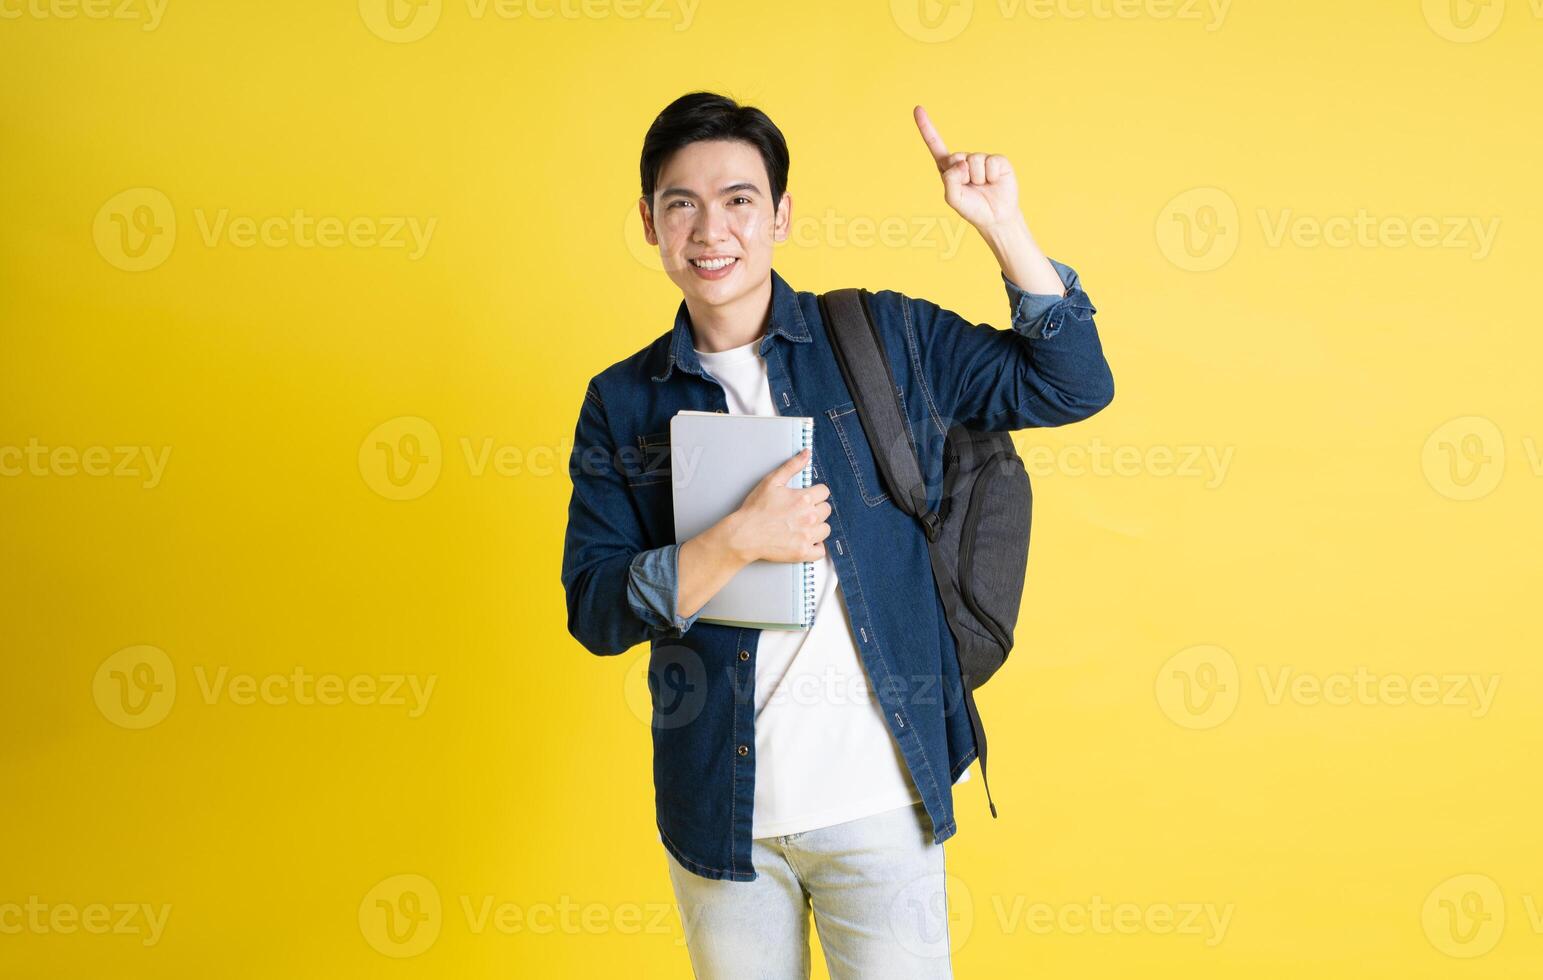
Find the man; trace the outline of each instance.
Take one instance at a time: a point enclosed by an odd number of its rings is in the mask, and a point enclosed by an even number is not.
[[[581,407],[570,468],[574,482],[562,571],[570,631],[591,653],[613,656],[649,640],[657,823],[697,977],[808,977],[811,908],[832,977],[945,977],[950,975],[942,845],[956,831],[951,790],[977,754],[962,700],[959,664],[918,523],[889,502],[811,293],[794,291],[771,267],[774,243],[786,239],[792,214],[786,141],[764,112],[699,91],[676,99],[657,116],[643,141],[640,206],[645,233],[683,297],[671,331],[591,378]],[[1003,156],[949,151],[920,105],[913,114],[951,207],[980,232],[997,260],[1008,297],[1011,330],[974,324],[932,303],[887,290],[872,294],[872,311],[921,457],[931,506],[942,496],[943,434],[956,422],[991,431],[1062,425],[1088,417],[1112,401],[1113,385],[1092,318],[1095,311],[1072,268],[1045,258],[1018,208],[1015,172]],[[813,486],[787,486],[808,459],[802,452],[766,475],[734,513],[687,542],[674,543],[668,437],[670,417],[684,409],[814,417]],[[816,563],[816,616],[808,631],[757,630],[697,621],[701,607],[741,569],[754,560]]]

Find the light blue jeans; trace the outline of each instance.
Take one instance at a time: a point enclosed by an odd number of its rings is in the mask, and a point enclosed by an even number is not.
[[[870,978],[931,980],[951,977],[943,846],[932,843],[930,826],[923,804],[917,804],[802,833],[753,839],[752,861],[760,877],[750,882],[707,879],[689,872],[665,851],[694,975],[700,980],[802,980],[810,976],[811,960],[808,923],[811,908],[831,980]]]

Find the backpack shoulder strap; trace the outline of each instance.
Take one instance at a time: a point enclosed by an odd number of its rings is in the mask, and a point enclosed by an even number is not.
[[[856,412],[886,487],[897,506],[922,522],[931,541],[937,536],[939,516],[928,509],[925,488],[915,448],[881,338],[869,312],[867,291],[845,287],[822,294],[818,302],[838,363],[854,402]]]
[[[868,306],[868,293],[859,289],[846,287],[820,295],[819,305],[839,366],[853,398],[857,414],[883,480],[897,506],[921,522],[927,534],[929,558],[951,631],[962,617],[962,600],[937,545],[941,523],[939,514],[928,509],[918,458],[881,338]],[[997,817],[986,774],[987,740],[974,698],[972,678],[962,674],[963,696],[976,745],[981,774],[992,816]]]

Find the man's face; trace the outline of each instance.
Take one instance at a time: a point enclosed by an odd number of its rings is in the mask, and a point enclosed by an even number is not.
[[[666,272],[688,299],[710,306],[727,305],[749,294],[769,278],[774,243],[786,240],[791,212],[791,197],[784,192],[780,211],[771,200],[768,176],[760,153],[748,143],[728,139],[693,142],[675,152],[664,164],[656,181],[652,213],[647,199],[639,199],[648,243],[658,246]]]

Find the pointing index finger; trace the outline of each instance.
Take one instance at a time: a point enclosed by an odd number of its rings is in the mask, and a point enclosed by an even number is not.
[[[949,155],[946,145],[931,121],[925,109],[918,104],[913,111],[914,119],[924,141],[928,147],[940,169],[942,169]]]

